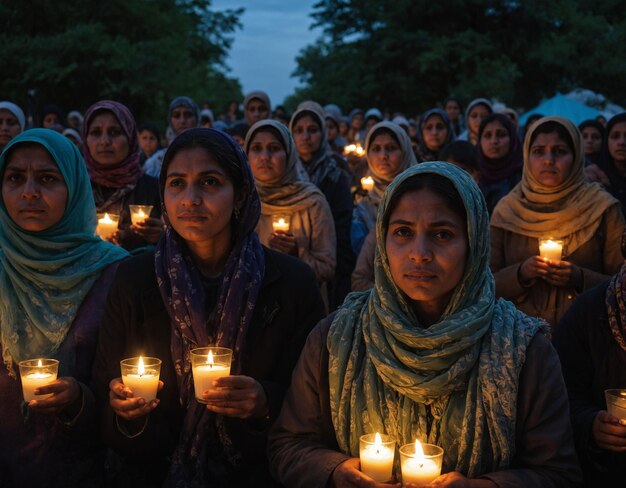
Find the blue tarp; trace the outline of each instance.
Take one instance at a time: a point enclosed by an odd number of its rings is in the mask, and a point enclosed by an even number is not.
[[[602,113],[598,110],[571,99],[559,93],[553,97],[546,100],[524,114],[520,118],[520,125],[524,126],[529,116],[536,114],[540,114],[544,116],[559,116],[567,118],[577,125],[588,119],[593,119]]]

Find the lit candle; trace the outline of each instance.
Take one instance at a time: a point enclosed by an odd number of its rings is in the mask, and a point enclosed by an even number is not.
[[[103,217],[99,218],[96,230],[96,233],[104,240],[109,238],[118,230],[119,215],[105,213]]]
[[[395,441],[387,436],[382,437],[379,433],[374,434],[367,434],[360,437],[360,460],[361,472],[378,482],[384,482],[389,481],[392,477],[393,464],[395,453]]]
[[[272,224],[274,232],[279,232],[277,231],[285,232],[285,233],[289,231],[290,225],[288,218],[280,217],[278,217],[274,219]]]
[[[144,221],[149,217],[153,207],[152,205],[129,205],[131,220],[132,224],[135,225]]]
[[[414,444],[408,444],[400,448],[402,480],[405,487],[409,482],[419,486],[432,482],[440,475],[444,450],[437,446],[429,444],[421,444],[417,439]]]
[[[359,144],[357,144],[354,151],[358,157],[362,157],[365,155],[365,151],[361,145]]]
[[[353,153],[356,151],[356,147],[358,147],[354,144],[351,144],[344,147],[344,152],[343,150],[344,155],[348,155]]]
[[[626,425],[626,389],[607,389],[605,392],[605,398],[607,405],[607,409],[608,413],[619,419],[622,425]]]
[[[548,239],[544,240],[539,240],[539,246],[540,256],[545,260],[552,260],[557,261],[561,260],[562,254],[563,244],[563,240],[557,240]]]
[[[157,398],[157,394],[160,374],[161,360],[156,358],[144,358],[141,356],[138,358],[130,358],[121,361],[122,381],[132,392],[134,398],[143,398],[147,403]]]
[[[29,402],[32,400],[39,400],[51,397],[53,394],[36,395],[35,390],[40,387],[47,385],[53,382],[57,379],[58,367],[59,361],[52,359],[35,359],[31,360],[20,361],[19,365],[24,401]]]
[[[360,183],[361,181],[361,185],[364,190],[369,192],[373,190],[374,186],[374,181],[372,177],[368,176],[366,177],[361,178]]]
[[[192,371],[194,384],[195,396],[198,402],[203,403],[207,403],[202,397],[203,392],[214,388],[213,381],[219,378],[230,375],[231,364],[232,360],[232,349],[214,347],[216,348],[198,348],[191,351]]]

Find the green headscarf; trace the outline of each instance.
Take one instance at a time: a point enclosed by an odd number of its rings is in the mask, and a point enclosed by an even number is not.
[[[12,364],[24,359],[54,356],[67,334],[80,304],[104,267],[129,255],[124,249],[101,240],[95,233],[97,217],[88,174],[82,157],[74,144],[59,133],[46,129],[33,129],[20,134],[7,144],[0,157],[0,174],[4,175],[8,154],[17,145],[27,143],[39,144],[48,151],[59,168],[68,190],[66,208],[62,219],[49,229],[38,232],[27,231],[15,224],[8,214],[4,201],[0,198],[0,325],[3,359],[10,370]]]
[[[514,455],[516,410],[519,375],[525,359],[526,347],[536,332],[545,327],[545,323],[520,313],[510,302],[495,299],[493,276],[489,268],[489,215],[481,192],[467,173],[447,163],[431,162],[411,167],[396,177],[384,194],[378,211],[376,229],[375,286],[371,291],[349,295],[333,321],[328,335],[330,398],[332,418],[339,447],[344,452],[357,457],[359,450],[359,438],[362,434],[376,432],[390,434],[401,445],[419,440],[441,446],[444,450],[444,471],[456,470],[471,477],[510,466]],[[390,199],[400,185],[410,178],[432,172],[451,181],[465,205],[469,248],[464,273],[439,321],[427,328],[422,328],[406,296],[393,281],[385,248],[386,230],[382,225],[390,210],[388,206]]]

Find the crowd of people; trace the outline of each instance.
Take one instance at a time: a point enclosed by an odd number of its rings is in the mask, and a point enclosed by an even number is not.
[[[577,125],[560,116],[536,117],[521,128],[516,111],[496,107],[485,97],[470,101],[465,111],[453,96],[416,117],[355,108],[346,117],[337,105],[305,101],[291,114],[271,104],[268,94],[255,90],[221,116],[183,95],[170,102],[165,132],[148,122],[138,126],[131,110],[119,101],[100,100],[81,113],[47,105],[35,118],[10,101],[0,102],[0,338],[4,367],[0,369],[0,487],[204,486],[381,487],[402,483],[398,461],[391,479],[378,482],[359,469],[360,436],[377,433],[392,437],[398,446],[419,440],[443,448],[443,473],[426,487],[526,487],[621,486],[626,478],[626,419],[610,414],[605,397],[606,389],[623,389],[626,410],[626,113]],[[205,391],[195,391],[191,351],[207,346],[232,349],[231,374],[218,378]],[[144,398],[121,378],[120,361],[141,356],[161,360],[157,398]],[[36,359],[58,359],[58,378],[37,387],[32,401],[23,400],[21,362]],[[118,230],[101,239],[96,229],[102,212],[119,216]],[[139,221],[132,219],[130,205],[148,205],[152,209]],[[558,245],[558,254],[543,254],[544,241]]]

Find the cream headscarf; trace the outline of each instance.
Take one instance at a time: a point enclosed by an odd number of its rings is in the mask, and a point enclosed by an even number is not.
[[[581,133],[573,123],[562,117],[545,117],[538,120],[530,129],[524,141],[524,168],[521,182],[496,205],[491,221],[491,225],[514,233],[538,239],[549,237],[564,239],[566,255],[570,255],[592,238],[599,227],[605,210],[620,203],[597,183],[587,183],[584,178],[583,169],[584,164],[583,143]],[[544,186],[533,176],[529,168],[530,143],[536,130],[546,122],[556,122],[564,127],[570,135],[574,146],[574,159],[570,174],[560,186],[551,188]]]

